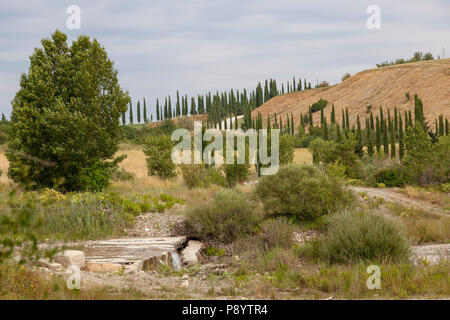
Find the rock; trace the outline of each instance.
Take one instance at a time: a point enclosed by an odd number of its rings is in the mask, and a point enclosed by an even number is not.
[[[412,263],[416,265],[422,263],[430,265],[437,265],[442,261],[446,261],[450,260],[450,244],[443,244],[439,245],[432,245],[412,246],[412,254],[410,259]]]
[[[95,272],[118,272],[122,270],[122,265],[118,264],[103,262],[88,262],[86,266],[86,270],[88,271]]]
[[[84,267],[86,262],[85,255],[83,251],[71,250],[66,250],[59,253],[54,256],[54,260],[61,265],[66,268],[70,267],[71,265],[75,265],[81,268],[83,268]]]
[[[145,272],[142,269],[143,265],[143,261],[138,261],[136,262],[135,262],[126,266],[125,268],[125,272],[128,273],[134,273]]]
[[[189,280],[184,280],[181,285],[181,287],[185,288],[189,288]]]
[[[183,280],[185,280],[189,279],[189,275],[188,274],[184,274],[182,277]]]
[[[203,243],[199,241],[195,240],[190,240],[192,241],[189,241],[187,246],[183,249],[181,254],[184,265],[189,266],[193,266],[199,264],[199,259],[203,258],[201,256],[201,251],[203,248]]]
[[[38,267],[46,268],[47,269],[56,271],[58,270],[62,270],[63,268],[63,267],[60,263],[52,262],[49,259],[45,259],[41,258],[36,263]]]

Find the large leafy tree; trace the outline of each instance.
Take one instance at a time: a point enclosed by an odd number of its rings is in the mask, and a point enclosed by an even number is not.
[[[121,160],[112,158],[118,149],[120,128],[119,118],[127,109],[127,104],[130,100],[128,93],[122,90],[118,81],[118,73],[104,49],[97,40],[92,40],[86,36],[81,36],[69,46],[65,34],[56,30],[50,38],[41,40],[42,48],[36,48],[31,58],[28,73],[21,75],[20,88],[12,102],[13,107],[7,155],[10,165],[8,175],[15,181],[30,187],[55,187],[65,191],[91,189],[100,190],[108,183],[110,171]]]

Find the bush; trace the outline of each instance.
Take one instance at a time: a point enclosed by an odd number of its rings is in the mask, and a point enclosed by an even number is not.
[[[264,205],[264,209],[269,213],[288,216],[300,221],[314,221],[321,216],[325,215],[342,207],[348,206],[353,199],[353,192],[344,189],[341,183],[327,176],[314,166],[304,165],[290,165],[280,168],[277,174],[270,176],[264,176],[256,186],[256,193],[259,197]]]
[[[172,178],[176,176],[176,171],[175,173],[176,166],[173,162],[171,156],[172,149],[174,145],[172,141],[170,136],[164,135],[159,136],[152,136],[147,138],[144,145],[144,153],[147,157],[146,159],[148,170],[148,175],[153,176],[157,176],[161,178],[166,179]]]
[[[201,203],[188,211],[186,223],[188,229],[192,230],[194,236],[200,237],[204,239],[214,239],[228,243],[237,239],[238,237],[254,233],[262,219],[262,215],[260,215],[255,204],[249,201],[241,194],[233,190],[226,190],[217,192],[214,199],[205,203]]]
[[[311,108],[311,112],[313,113],[319,111],[327,106],[328,102],[327,100],[321,99],[320,100],[313,104],[312,104]]]
[[[402,177],[401,172],[399,168],[386,168],[377,172],[375,176],[376,182],[380,184],[384,184],[387,187],[398,187],[403,186]]]
[[[328,220],[328,228],[326,236],[320,240],[320,253],[321,257],[332,263],[352,263],[362,261],[372,261],[380,263],[385,263],[406,261],[409,256],[409,244],[401,225],[390,218],[380,215],[372,213],[358,213],[349,211],[345,211],[340,213],[330,216]]]
[[[279,163],[280,165],[289,164],[293,162],[294,157],[295,137],[290,135],[282,135],[279,140]]]
[[[67,36],[57,30],[51,38],[42,40],[42,48],[36,49],[30,59],[30,65],[28,73],[22,76],[19,89],[12,103],[11,126],[9,130],[7,157],[10,165],[8,175],[14,181],[27,187],[44,188],[57,188],[64,191],[76,191],[90,189],[101,189],[107,185],[108,175],[103,169],[107,159],[112,159],[119,148],[120,130],[119,117],[127,110],[128,94],[121,89],[113,63],[108,57],[104,48],[95,40],[91,41],[87,36],[81,36],[69,46],[67,42]],[[89,173],[87,167],[95,171]]]
[[[227,184],[226,178],[222,175],[220,171],[214,168],[208,168],[204,165],[198,164],[194,164],[190,165],[182,164],[180,167],[183,179],[186,185],[190,188],[205,188],[213,184],[225,187]]]
[[[247,180],[249,173],[249,171],[250,165],[246,164],[239,164],[235,163],[233,164],[224,164],[222,167],[224,172],[226,176],[226,180],[229,187],[234,187],[237,183],[238,182],[242,182]]]
[[[131,172],[126,171],[124,168],[120,168],[119,170],[115,171],[112,175],[112,179],[116,181],[130,181],[135,179],[135,174]]]
[[[273,219],[268,220],[261,224],[260,228],[262,232],[262,236],[266,245],[270,249],[277,247],[289,248],[292,244],[293,232],[295,227],[288,220],[283,218]]]

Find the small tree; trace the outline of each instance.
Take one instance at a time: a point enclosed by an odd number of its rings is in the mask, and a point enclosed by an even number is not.
[[[175,173],[176,166],[173,162],[171,156],[172,149],[175,144],[171,141],[171,137],[166,135],[162,135],[160,136],[151,136],[145,141],[144,146],[144,153],[147,157],[146,160],[148,171],[148,175],[153,176],[157,176],[163,179],[167,179],[172,178],[176,176],[176,171]]]
[[[118,149],[120,134],[120,117],[127,110],[126,105],[130,100],[127,92],[123,91],[118,82],[117,73],[105,50],[97,40],[91,40],[86,36],[81,36],[69,46],[65,34],[57,30],[50,39],[41,40],[43,48],[36,49],[30,59],[29,73],[22,75],[19,89],[12,103],[13,109],[11,119],[7,156],[10,164],[8,175],[14,181],[29,187],[47,187],[70,191],[90,189],[101,189],[106,186],[111,171],[122,158],[111,161]]]

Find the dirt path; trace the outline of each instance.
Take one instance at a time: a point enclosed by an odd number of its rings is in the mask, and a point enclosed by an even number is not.
[[[412,199],[400,193],[396,192],[391,189],[383,189],[363,187],[349,187],[354,191],[358,193],[362,192],[366,193],[370,197],[379,197],[389,201],[394,201],[406,206],[413,206],[425,210],[430,213],[442,216],[450,217],[450,212],[439,207],[423,201],[415,199]]]

